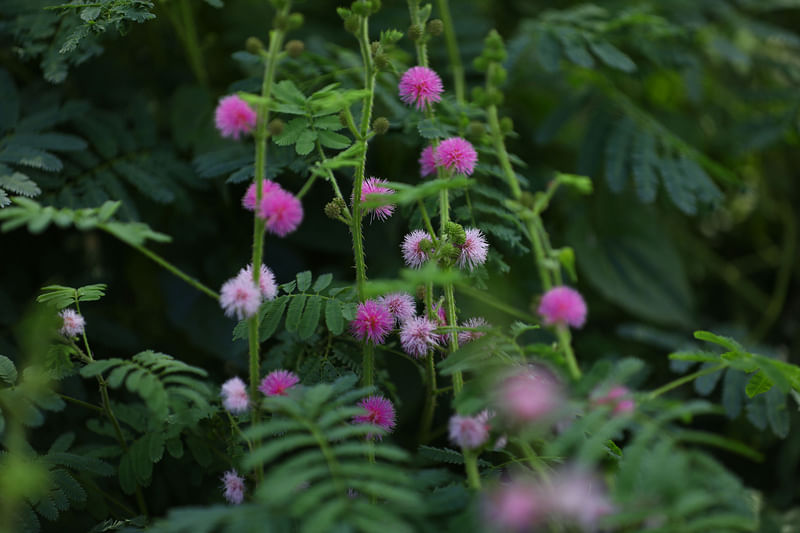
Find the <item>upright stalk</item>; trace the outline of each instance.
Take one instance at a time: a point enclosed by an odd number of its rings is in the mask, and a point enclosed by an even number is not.
[[[468,486],[472,489],[479,490],[481,487],[481,483],[477,463],[478,454],[475,450],[471,450],[464,448],[462,451],[464,456],[466,475],[467,473]]]
[[[459,104],[465,103],[465,73],[463,65],[461,61],[456,35],[449,7],[448,0],[437,0],[437,5],[444,27],[444,32],[449,59],[453,74],[456,99]]]

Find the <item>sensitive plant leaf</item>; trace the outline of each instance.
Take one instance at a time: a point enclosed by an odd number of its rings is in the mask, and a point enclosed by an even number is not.
[[[338,335],[342,333],[344,329],[344,320],[340,302],[335,299],[331,299],[326,302],[325,309],[325,317],[326,325],[333,335]]]
[[[313,334],[319,322],[320,315],[323,298],[317,295],[310,296],[304,310],[303,314],[298,325],[298,336],[304,340],[310,338]]]

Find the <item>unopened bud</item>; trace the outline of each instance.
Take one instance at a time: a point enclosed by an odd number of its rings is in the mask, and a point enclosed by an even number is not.
[[[349,32],[354,34],[359,31],[360,23],[360,16],[353,14],[346,18],[344,22],[344,28]]]
[[[374,59],[375,66],[380,70],[386,69],[390,63],[388,56],[385,54],[381,53],[376,55]]]
[[[370,47],[372,55],[374,56],[381,52],[381,43],[377,41],[374,41],[370,43]]]
[[[485,131],[485,127],[483,123],[478,121],[471,121],[468,126],[468,136],[474,138],[478,138],[482,136]]]
[[[438,36],[442,34],[444,28],[443,21],[439,19],[431,19],[427,24],[427,31],[430,35],[434,36]]]
[[[259,55],[264,49],[264,44],[258,37],[252,36],[246,39],[245,45],[245,49],[250,53],[255,55]]]
[[[300,40],[291,40],[286,43],[285,48],[288,55],[292,58],[298,58],[304,51],[304,42]]]
[[[284,123],[281,119],[277,118],[272,120],[268,123],[268,130],[271,136],[275,136],[279,135],[283,132],[284,128]]]
[[[385,117],[377,117],[373,122],[373,130],[376,134],[381,135],[385,134],[389,129],[390,125],[389,120]]]
[[[421,301],[425,301],[426,289],[424,285],[418,285],[416,288],[416,298]]]
[[[293,13],[289,15],[288,22],[288,29],[295,29],[299,28],[303,25],[304,21],[304,16],[300,13]]]
[[[364,16],[369,14],[370,6],[365,4],[358,0],[356,0],[350,7],[353,13]]]
[[[455,245],[460,246],[464,244],[466,240],[466,236],[464,228],[460,224],[450,221],[445,224],[444,232],[449,242]]]
[[[410,40],[417,41],[423,34],[423,28],[419,24],[415,24],[408,27],[407,34]]]
[[[514,128],[513,121],[510,117],[503,117],[500,121],[501,130],[503,134],[507,134],[512,132]]]
[[[452,244],[448,243],[441,243],[439,250],[439,254],[440,264],[445,267],[454,265],[458,259],[461,253],[461,250]]]
[[[324,211],[327,216],[332,219],[338,219],[346,208],[345,202],[340,198],[335,198],[327,203],[324,208]]]
[[[280,30],[284,31],[288,30],[289,23],[289,19],[287,15],[277,14],[273,19],[273,27]]]

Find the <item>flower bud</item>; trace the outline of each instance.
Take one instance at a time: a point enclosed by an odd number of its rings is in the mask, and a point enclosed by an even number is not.
[[[264,44],[258,37],[252,36],[246,39],[245,45],[245,49],[250,53],[255,55],[259,55],[264,49]]]
[[[268,130],[271,136],[275,136],[279,135],[283,132],[284,128],[284,123],[280,118],[275,118],[268,123]]]
[[[374,41],[370,43],[371,54],[372,52],[373,57],[380,53],[381,51],[381,43],[377,41]]]
[[[473,138],[478,138],[482,136],[485,132],[485,127],[483,123],[478,121],[471,121],[468,126],[468,135]]]
[[[375,66],[380,70],[386,69],[390,64],[389,57],[385,54],[381,53],[376,55],[374,59]]]
[[[506,135],[512,132],[514,128],[513,121],[510,117],[503,117],[500,121],[500,125],[502,133]]]
[[[358,0],[356,0],[350,7],[353,13],[364,16],[369,15],[369,13],[371,6],[364,3]]]
[[[466,233],[463,227],[459,224],[452,221],[448,221],[445,225],[444,232],[449,242],[457,246],[463,245],[466,241]]]
[[[346,208],[345,202],[340,198],[335,198],[327,203],[324,208],[324,211],[327,216],[332,219],[336,219],[340,217]]]
[[[506,82],[507,76],[507,71],[501,65],[496,65],[492,72],[490,81],[492,85],[499,86]]]
[[[415,42],[423,35],[423,28],[419,24],[414,24],[409,27],[407,31],[407,36],[408,34],[409,39]]]
[[[427,31],[430,35],[434,36],[438,36],[442,34],[444,28],[443,21],[439,19],[431,19],[427,24]]]
[[[373,122],[373,130],[376,134],[381,135],[385,134],[389,130],[390,124],[386,117],[377,117]]]
[[[358,15],[352,14],[345,19],[344,24],[344,28],[349,32],[354,34],[359,31],[360,23],[360,18]]]
[[[300,40],[290,40],[285,44],[285,49],[290,58],[298,58],[304,51],[304,42]]]
[[[291,13],[288,18],[288,29],[293,30],[291,29],[296,29],[302,26],[304,22],[304,16],[300,13]]]

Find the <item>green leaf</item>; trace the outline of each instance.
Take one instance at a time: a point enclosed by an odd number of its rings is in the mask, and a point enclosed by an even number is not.
[[[692,215],[697,212],[697,204],[690,180],[681,167],[680,160],[670,157],[661,158],[659,169],[662,177],[662,182],[672,202],[682,211],[687,214]]]
[[[338,115],[333,115],[329,116],[326,116],[315,119],[313,123],[316,129],[337,131],[342,129],[346,126],[340,120]]]
[[[325,319],[328,329],[335,335],[341,334],[344,328],[344,321],[340,302],[335,299],[331,299],[326,302],[325,311]]]
[[[328,287],[332,281],[333,275],[329,273],[326,273],[319,276],[313,285],[312,290],[318,293],[322,291]]]
[[[331,131],[322,130],[317,132],[318,137],[321,144],[326,147],[339,150],[344,149],[350,146],[352,142],[348,137]]]
[[[307,299],[306,294],[299,294],[301,295],[294,296],[289,306],[286,316],[285,326],[287,331],[292,332],[297,330],[302,312]]]
[[[0,176],[0,188],[3,188],[12,193],[31,197],[39,195],[42,192],[38,185],[34,182],[26,175],[19,172],[14,172],[13,174],[9,175]]]
[[[638,131],[633,142],[633,150],[631,156],[631,164],[637,195],[642,202],[648,203],[652,202],[656,198],[658,183],[658,178],[654,166],[658,161],[656,150],[655,138],[646,132]]]
[[[319,322],[320,314],[322,303],[322,297],[315,295],[309,298],[300,321],[298,328],[298,336],[304,340],[310,338],[313,334]]]
[[[289,298],[287,295],[283,295],[272,302],[263,320],[260,325],[260,330],[259,334],[260,342],[263,342],[271,337],[276,331],[287,305]]]
[[[594,60],[587,50],[581,35],[574,31],[567,31],[560,29],[556,34],[564,48],[564,52],[567,58],[575,64],[585,68],[592,68],[595,64]]]
[[[308,155],[314,148],[317,137],[317,132],[309,129],[302,132],[298,138],[295,148],[298,155]]]
[[[309,124],[305,118],[295,118],[288,122],[284,127],[281,133],[272,137],[275,143],[280,146],[287,146],[296,143],[302,133],[308,130]]]
[[[759,371],[751,377],[746,386],[745,391],[748,397],[752,398],[759,394],[765,393],[771,389],[774,383],[768,378],[763,373]]]
[[[607,41],[590,41],[589,46],[591,50],[602,62],[611,67],[626,72],[633,72],[637,69],[636,65],[630,57],[611,44]]]
[[[633,125],[629,118],[623,117],[616,125],[606,145],[605,152],[605,174],[609,187],[613,192],[618,193],[624,189],[628,176],[626,165],[628,159],[629,145],[632,139]]]
[[[300,292],[304,292],[310,288],[312,279],[312,275],[310,271],[304,271],[296,274],[297,284],[297,288]]]
[[[19,117],[19,95],[13,79],[5,69],[0,68],[0,98],[4,104],[0,108],[0,132],[6,131],[14,127]]]
[[[452,132],[452,129],[435,119],[422,119],[418,125],[418,130],[421,136],[426,139],[442,139],[450,136]]]
[[[136,481],[130,454],[131,453],[127,452],[121,456],[118,472],[121,489],[127,494],[133,494],[136,489]]]
[[[14,364],[7,356],[0,355],[0,382],[4,382],[9,385],[14,385],[18,377],[18,373]]]
[[[297,106],[304,106],[306,101],[306,97],[295,85],[291,80],[284,80],[273,85],[272,91],[272,95],[277,99],[287,103],[293,104]]]
[[[718,355],[711,352],[685,351],[680,351],[669,354],[669,359],[686,361],[703,362],[719,362],[720,358]]]

